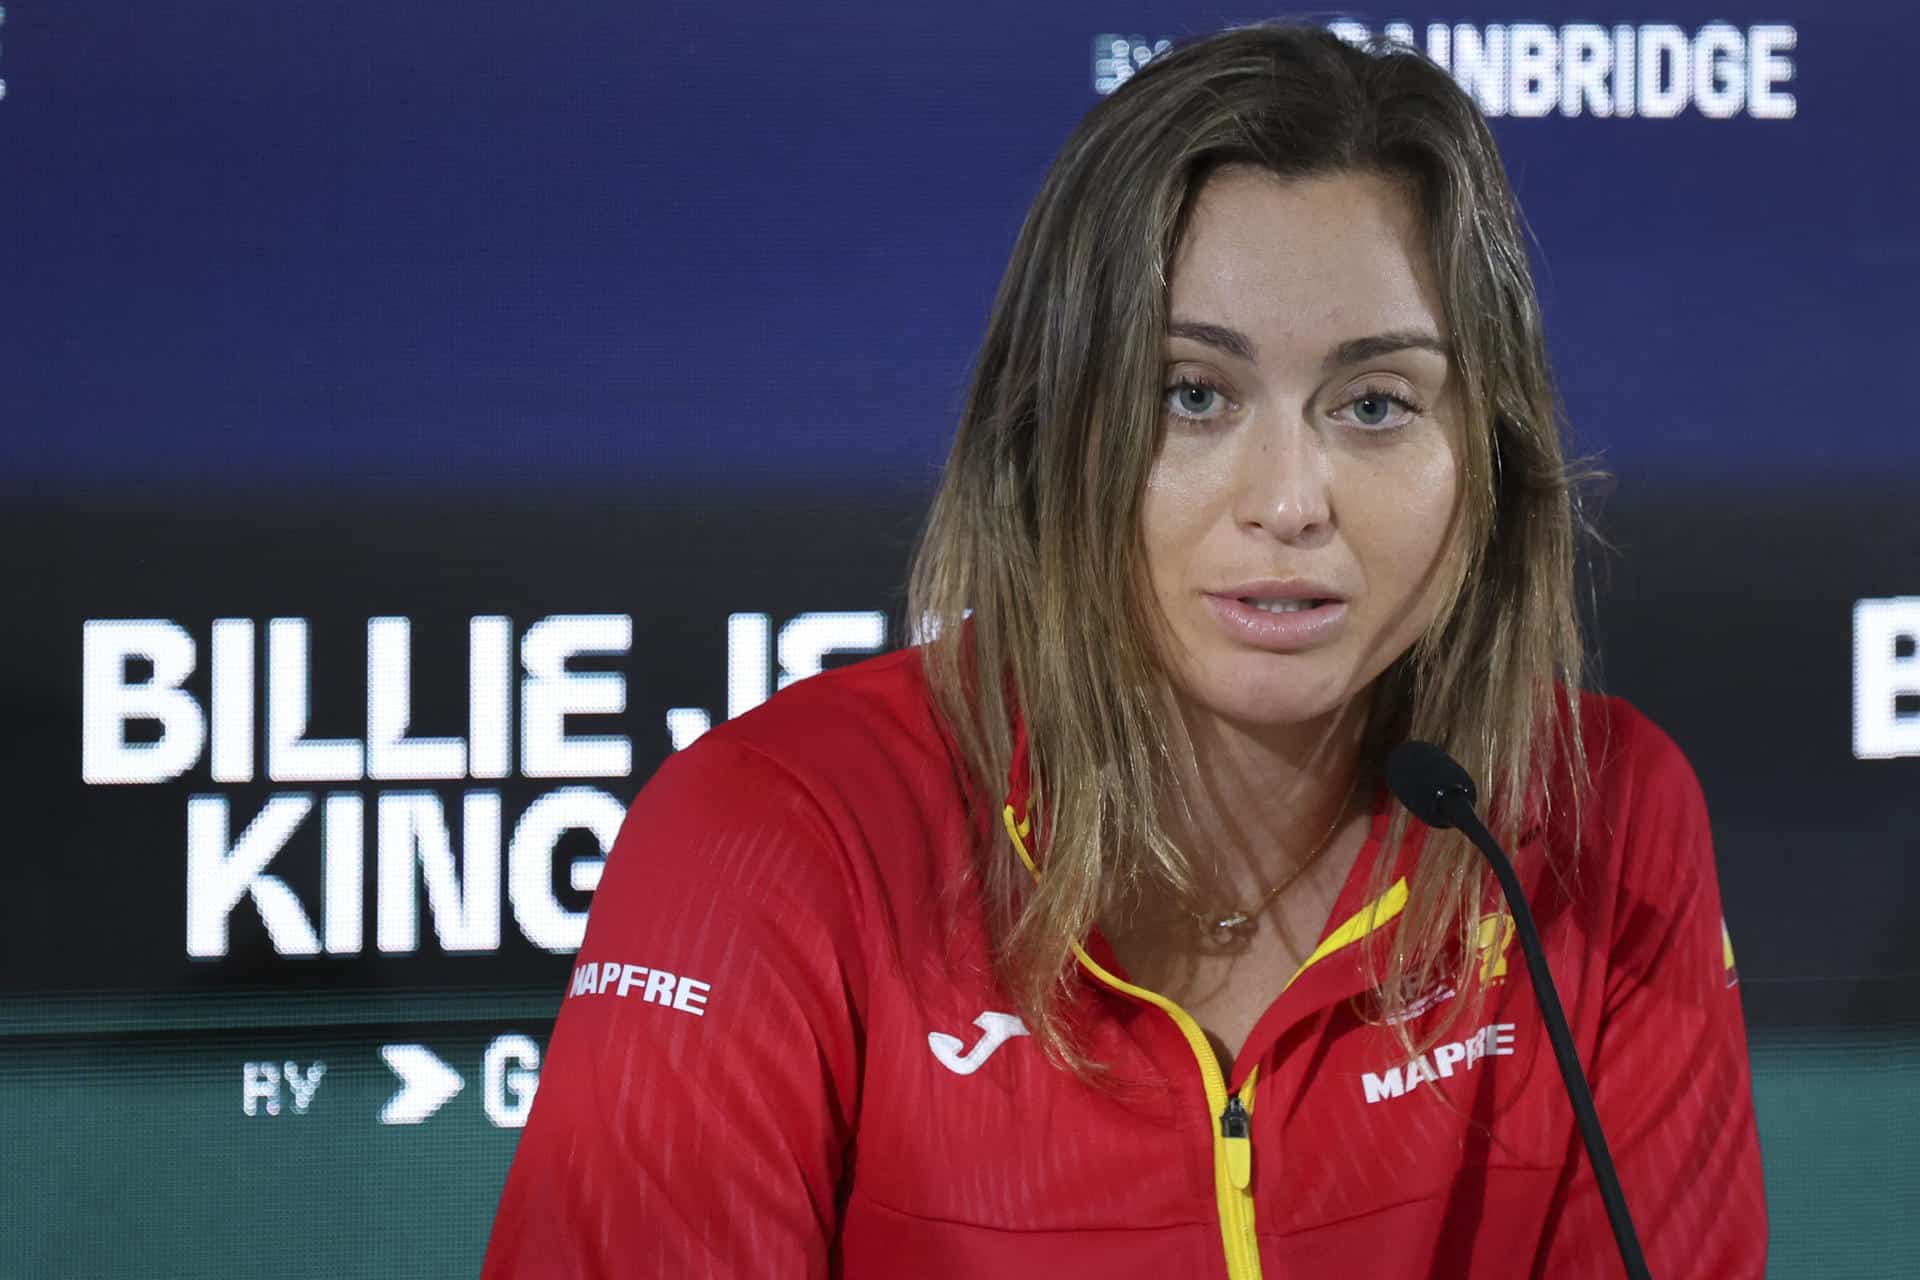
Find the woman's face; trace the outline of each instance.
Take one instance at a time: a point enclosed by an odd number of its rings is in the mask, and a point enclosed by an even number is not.
[[[1358,173],[1284,181],[1262,171],[1233,166],[1213,175],[1201,192],[1172,268],[1163,401],[1164,437],[1149,478],[1142,519],[1148,571],[1172,649],[1164,657],[1186,706],[1250,728],[1305,724],[1343,708],[1414,642],[1436,614],[1445,585],[1443,563],[1459,492],[1461,433],[1440,307],[1413,207],[1388,180]]]

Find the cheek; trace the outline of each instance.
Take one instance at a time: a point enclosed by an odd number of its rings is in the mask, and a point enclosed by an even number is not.
[[[1461,486],[1456,454],[1450,448],[1435,456],[1419,477],[1409,504],[1413,518],[1408,523],[1409,540],[1406,550],[1410,571],[1418,575],[1424,586],[1421,611],[1423,624],[1433,616],[1449,585],[1450,552],[1459,539],[1453,525],[1461,516]]]
[[[1158,590],[1174,591],[1213,523],[1222,514],[1233,479],[1233,453],[1219,447],[1219,440],[1171,435],[1164,439],[1146,481],[1146,493],[1140,497],[1140,532],[1146,548],[1146,561]]]
[[[1417,517],[1410,525],[1416,531],[1424,562],[1431,567],[1436,565],[1448,541],[1451,525],[1456,516],[1461,497],[1459,472],[1455,454],[1450,448],[1435,454],[1416,480],[1411,502]]]
[[[1374,486],[1370,525],[1376,533],[1376,560],[1391,579],[1395,595],[1405,598],[1431,597],[1421,600],[1423,615],[1432,611],[1433,599],[1445,591],[1445,557],[1460,498],[1459,470],[1452,447],[1438,447],[1396,468],[1393,475],[1380,477]]]
[[[1177,590],[1179,578],[1190,553],[1204,502],[1203,488],[1191,467],[1181,467],[1179,458],[1168,458],[1164,453],[1151,470],[1142,502],[1141,527],[1148,568],[1156,592],[1165,596]]]
[[[1145,498],[1142,513],[1142,543],[1149,583],[1154,594],[1163,597],[1168,593],[1171,579],[1177,567],[1176,538],[1170,524],[1173,511],[1165,497],[1150,488]]]

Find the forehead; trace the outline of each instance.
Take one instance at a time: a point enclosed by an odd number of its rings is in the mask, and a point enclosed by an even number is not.
[[[1422,327],[1446,337],[1423,229],[1411,199],[1392,180],[1372,174],[1346,173],[1285,180],[1261,170],[1235,166],[1211,176],[1197,197],[1168,279],[1171,315],[1233,326],[1249,334],[1261,352],[1306,346],[1315,361],[1328,345],[1357,334]]]

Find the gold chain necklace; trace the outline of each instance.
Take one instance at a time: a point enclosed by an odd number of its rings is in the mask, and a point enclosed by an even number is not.
[[[1351,784],[1328,829],[1313,852],[1284,878],[1264,893],[1252,907],[1221,912],[1193,912],[1189,913],[1212,944],[1223,946],[1238,941],[1243,942],[1257,930],[1259,919],[1273,899],[1302,876],[1328,848],[1351,803],[1355,788]]]

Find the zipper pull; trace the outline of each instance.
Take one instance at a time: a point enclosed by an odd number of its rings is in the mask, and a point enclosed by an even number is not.
[[[1244,1191],[1249,1187],[1251,1179],[1251,1158],[1250,1117],[1239,1097],[1232,1096],[1220,1118],[1222,1136],[1225,1144],[1229,1181],[1236,1190]]]

